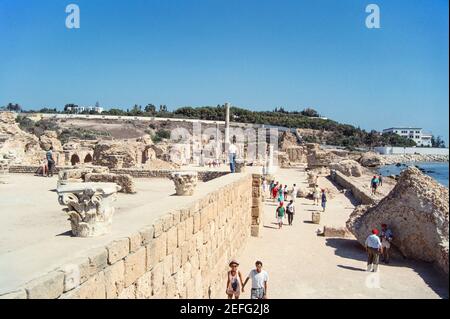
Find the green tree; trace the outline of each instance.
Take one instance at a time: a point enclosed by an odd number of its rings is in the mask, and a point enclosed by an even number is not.
[[[439,136],[435,137],[434,134],[431,139],[431,141],[432,147],[439,148],[445,148],[446,146],[445,141],[441,138],[443,137]]]
[[[307,108],[302,111],[301,110],[301,114],[304,116],[311,117],[320,117],[320,114],[315,110],[311,108]]]
[[[8,103],[5,107],[5,108],[7,111],[16,112],[21,112],[22,108],[19,104],[15,103],[16,104],[10,103]]]

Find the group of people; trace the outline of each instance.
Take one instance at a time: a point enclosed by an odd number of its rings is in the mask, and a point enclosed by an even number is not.
[[[283,225],[283,219],[287,217],[288,219],[288,224],[292,226],[293,221],[296,210],[295,205],[297,194],[299,189],[295,183],[290,189],[287,184],[284,185],[278,182],[273,180],[268,184],[265,178],[262,183],[262,187],[264,196],[265,198],[267,193],[268,192],[271,199],[278,202],[278,205],[276,209],[276,220],[280,230]],[[316,184],[313,191],[313,199],[315,204],[317,205],[321,204],[323,212],[325,212],[328,199],[327,198],[327,194],[325,189],[322,189]],[[289,203],[285,206],[284,204],[285,202]]]
[[[241,292],[244,293],[245,291],[244,289],[250,279],[252,281],[252,285],[250,297],[252,299],[267,299],[267,291],[268,273],[262,269],[263,265],[261,261],[256,261],[255,265],[255,269],[251,270],[244,282],[241,272],[238,270],[239,264],[236,260],[232,260],[229,264],[230,269],[227,274],[228,278],[226,288],[226,293],[229,299],[239,299]]]
[[[273,201],[277,200],[278,204],[276,211],[276,220],[280,230],[283,225],[283,220],[287,215],[289,225],[292,226],[293,221],[296,210],[295,209],[295,202],[298,192],[298,188],[296,184],[292,184],[294,185],[289,190],[288,185],[283,185],[276,181],[271,181],[269,185],[267,185],[267,181],[263,179],[263,193],[267,194],[269,191],[270,197]],[[285,201],[289,203],[286,206],[284,206]],[[288,201],[288,195],[290,198],[289,202]]]
[[[375,175],[371,180],[371,186],[372,194],[375,195],[377,191],[377,188],[382,186],[383,182],[383,179],[381,175]]]
[[[387,224],[381,224],[381,231],[375,228],[372,231],[372,235],[368,236],[365,242],[365,246],[367,251],[368,256],[367,267],[367,271],[377,272],[379,262],[380,254],[384,263],[388,264],[390,259],[390,253],[391,243],[393,239],[393,235],[392,230],[388,228]]]
[[[53,176],[53,172],[55,165],[55,161],[53,153],[53,148],[52,145],[46,153],[45,157],[42,162],[40,169],[35,173],[39,175],[39,170],[44,177],[51,177]]]

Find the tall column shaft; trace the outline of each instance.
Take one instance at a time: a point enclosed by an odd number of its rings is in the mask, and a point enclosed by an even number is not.
[[[230,103],[225,103],[226,114],[225,121],[225,152],[229,151],[228,150],[228,147],[230,143]]]

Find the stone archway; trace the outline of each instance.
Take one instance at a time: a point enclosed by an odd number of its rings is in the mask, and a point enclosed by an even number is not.
[[[148,153],[148,149],[146,149],[142,152],[141,163],[141,164],[145,164],[148,161],[149,157]]]
[[[84,159],[84,163],[91,163],[93,160],[92,156],[89,152],[85,157]]]
[[[77,154],[73,154],[71,157],[71,160],[70,161],[72,166],[76,166],[75,165],[80,163],[80,159],[78,155]]]

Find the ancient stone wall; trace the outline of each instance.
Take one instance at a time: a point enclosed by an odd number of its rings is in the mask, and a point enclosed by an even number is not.
[[[331,179],[343,188],[351,190],[354,198],[362,204],[367,205],[375,204],[375,201],[368,190],[362,189],[357,185],[353,183],[351,179],[342,173],[338,171],[332,170],[331,173]]]
[[[220,288],[230,260],[236,256],[251,234],[253,194],[257,196],[256,187],[253,192],[249,192],[255,180],[250,174],[242,174],[241,178],[205,195],[188,207],[165,214],[151,225],[145,226],[138,232],[130,233],[128,237],[118,238],[104,247],[96,248],[51,272],[0,298],[26,298],[31,299],[46,298],[79,299],[118,298],[123,299],[146,298],[211,298],[224,297],[218,293],[223,292]]]
[[[143,169],[125,168],[123,169],[110,169],[110,172],[116,174],[126,174],[131,176],[135,178],[169,178],[171,173],[175,171],[171,170],[155,170]],[[34,174],[41,166],[35,165],[11,165],[9,168],[9,173]],[[219,171],[201,171],[197,173],[200,181],[206,182],[219,177],[229,174],[229,172]],[[54,174],[58,173],[62,169],[69,169],[74,167],[69,166],[67,167],[54,167]]]

